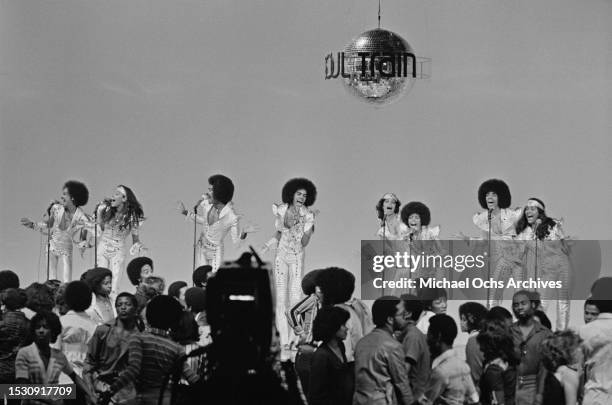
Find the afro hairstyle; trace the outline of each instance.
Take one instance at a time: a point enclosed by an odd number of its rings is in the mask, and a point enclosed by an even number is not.
[[[70,180],[65,183],[63,187],[67,189],[70,196],[75,206],[78,207],[86,205],[88,201],[89,197],[89,192],[87,188],[84,183],[78,181]]]
[[[92,289],[83,281],[73,281],[68,283],[64,291],[64,300],[65,304],[68,308],[77,312],[83,312],[91,306],[92,298]]]
[[[307,207],[313,205],[316,200],[317,192],[316,186],[309,180],[305,178],[294,178],[290,180],[283,186],[281,194],[283,203],[291,205],[293,201],[294,196],[297,191],[302,189],[306,191],[306,199],[304,205]]]
[[[234,192],[234,185],[231,179],[221,174],[217,174],[209,177],[208,181],[212,188],[213,189],[212,194],[213,199],[222,203],[225,204],[229,203],[232,200]]]
[[[511,194],[508,185],[504,181],[497,179],[489,179],[481,184],[478,190],[478,200],[482,208],[485,209],[487,208],[486,199],[486,194],[490,192],[494,192],[498,197],[498,206],[503,209],[510,207],[511,203]]]
[[[128,264],[126,269],[128,277],[132,285],[136,286],[139,284],[141,277],[141,271],[143,266],[148,264],[153,270],[153,262],[151,258],[147,257],[137,257],[132,260]]]
[[[192,279],[194,286],[201,288],[205,286],[208,279],[208,275],[212,272],[212,266],[208,265],[203,265],[195,269],[192,275]]]
[[[350,315],[348,311],[340,307],[334,306],[329,307],[324,307],[318,311],[317,315],[313,323],[313,340],[325,343],[333,339],[340,327],[346,323],[350,317]]]
[[[16,288],[11,288],[4,290],[1,294],[2,300],[1,298],[2,303],[6,306],[7,310],[11,311],[15,311],[25,307],[27,301],[27,297],[24,290]]]
[[[55,304],[54,299],[49,288],[43,283],[33,283],[25,289],[27,300],[26,307],[30,309],[35,312],[46,311],[52,311]]]
[[[81,281],[83,281],[88,285],[92,292],[96,292],[103,281],[109,275],[112,279],[112,273],[110,269],[101,267],[97,267],[87,270],[81,277]]]
[[[315,288],[318,283],[317,278],[319,274],[320,274],[322,270],[314,270],[307,273],[303,278],[301,283],[301,287],[304,294],[308,296],[315,293]]]
[[[50,330],[51,334],[49,342],[52,343],[56,341],[57,337],[61,334],[62,330],[62,326],[59,317],[54,313],[50,311],[45,310],[37,312],[30,321],[30,333],[33,338],[37,328],[43,320],[45,321],[48,329]]]
[[[404,224],[408,225],[408,220],[411,214],[418,214],[420,218],[422,226],[429,226],[431,219],[431,214],[429,209],[424,203],[418,202],[413,201],[406,204],[401,210],[401,219]]]
[[[160,295],[155,297],[147,304],[146,311],[146,318],[149,325],[157,329],[167,330],[178,324],[180,321],[183,310],[183,308],[179,302],[173,298],[166,295]]]
[[[355,288],[355,278],[352,273],[344,269],[336,267],[330,267],[324,269],[317,275],[316,282],[323,294],[323,305],[334,305],[346,302],[351,299]]]
[[[2,270],[0,273],[0,291],[4,290],[8,288],[19,288],[20,284],[18,275],[14,272],[10,270]]]
[[[459,312],[460,316],[464,316],[466,318],[468,331],[470,332],[474,330],[480,330],[481,324],[485,318],[488,315],[488,311],[485,306],[479,303],[475,302],[467,302],[459,305]]]

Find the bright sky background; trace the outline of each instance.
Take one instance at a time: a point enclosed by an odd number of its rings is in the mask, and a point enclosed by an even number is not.
[[[475,194],[481,181],[495,176],[507,180],[513,193],[513,205],[522,205],[530,195],[543,198],[552,217],[564,217],[566,232],[582,239],[612,239],[611,135],[612,63],[612,2],[599,0],[382,1],[382,27],[404,36],[418,55],[432,58],[432,80],[418,81],[411,92],[394,104],[378,109],[349,97],[338,80],[324,80],[324,55],[341,50],[357,34],[376,27],[377,1],[216,0],[1,1],[0,5],[0,190],[0,267],[18,271],[25,286],[37,278],[45,260],[40,236],[18,224],[22,216],[38,218],[50,199],[59,197],[64,180],[82,179],[92,191],[87,213],[120,182],[133,188],[148,217],[140,238],[150,248],[157,272],[169,281],[190,278],[192,228],[175,211],[176,199],[192,205],[206,188],[208,175],[221,172],[235,180],[235,206],[262,229],[250,242],[259,247],[273,232],[272,202],[279,202],[281,186],[291,177],[306,176],[317,184],[319,195],[315,205],[321,212],[306,256],[307,270],[336,264],[358,273],[360,240],[372,238],[377,228],[374,205],[383,193],[393,190],[403,202],[420,199],[431,207],[433,224],[441,224],[443,238],[459,232],[477,234],[470,217],[479,208]],[[92,265],[94,256],[89,252],[85,261],[75,258],[76,275]],[[237,253],[228,248],[227,258]]]

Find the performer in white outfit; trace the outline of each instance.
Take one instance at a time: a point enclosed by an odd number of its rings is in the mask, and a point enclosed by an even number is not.
[[[523,245],[512,241],[516,235],[515,226],[522,213],[522,208],[511,209],[511,194],[508,186],[504,181],[497,179],[491,179],[482,183],[478,191],[478,200],[484,211],[477,213],[473,216],[473,222],[482,232],[482,239],[501,242],[491,242],[491,252],[490,263],[492,280],[503,281],[505,285],[511,276],[517,280],[523,280],[521,259],[523,252]],[[488,307],[500,305],[503,298],[503,289],[497,288],[491,288],[487,298]]]
[[[276,288],[276,318],[282,350],[281,356],[283,360],[287,360],[289,344],[293,337],[286,318],[286,311],[299,302],[302,296],[301,283],[304,271],[304,251],[309,242],[314,229],[315,213],[308,208],[315,202],[317,193],[315,185],[309,180],[304,178],[295,178],[288,181],[282,189],[282,198],[283,204],[273,204],[273,211],[277,233],[266,245],[267,249],[276,247],[276,255],[274,265],[274,273]]]
[[[428,207],[421,202],[414,201],[408,203],[401,209],[400,216],[403,226],[401,230],[401,238],[409,243],[409,251],[411,255],[417,255],[421,254],[432,255],[443,255],[442,247],[439,241],[440,226],[430,226],[431,218],[431,213]],[[429,278],[434,277],[440,279],[446,276],[442,268],[430,267],[421,267],[413,270],[411,277]]]
[[[562,288],[557,289],[547,288],[542,291],[542,308],[546,312],[554,298],[558,298],[556,302],[557,311],[556,318],[556,324],[557,330],[566,330],[569,320],[570,307],[569,292],[569,278],[570,270],[569,249],[565,242],[566,238],[562,228],[562,221],[547,217],[543,201],[537,198],[530,198],[527,202],[522,215],[516,226],[517,239],[527,241],[534,241],[534,243],[528,243],[524,261],[528,275],[549,282],[562,282]]]
[[[61,262],[62,272],[62,281],[67,282],[71,281],[72,273],[72,263],[73,243],[77,243],[84,250],[85,233],[83,227],[86,216],[80,207],[87,203],[89,196],[88,189],[83,183],[71,180],[64,184],[59,202],[54,201],[48,209],[41,222],[35,222],[27,218],[22,218],[21,223],[25,226],[46,233],[50,228],[49,279],[58,279],[58,266]]]
[[[127,245],[127,239],[131,235],[133,241],[128,253],[134,256],[143,256],[148,251],[140,241],[139,234],[140,223],[145,219],[142,207],[132,190],[127,186],[119,185],[110,199],[105,199],[96,209],[97,231],[100,236],[97,249],[97,267],[108,268],[112,273],[112,293],[115,295],[123,272],[125,260],[128,252]]]
[[[379,221],[379,228],[376,235],[380,240],[402,240],[402,235],[408,230],[400,220],[399,212],[401,203],[397,196],[393,193],[385,193],[376,205],[377,217]]]
[[[240,215],[236,214],[232,201],[234,190],[234,185],[230,178],[223,175],[217,174],[208,178],[209,187],[208,191],[196,205],[202,209],[202,215],[187,210],[183,203],[179,201],[178,211],[185,216],[188,221],[195,221],[204,226],[198,241],[198,250],[196,268],[203,265],[210,265],[215,273],[223,262],[224,252],[224,239],[229,232],[233,241],[236,246],[246,238],[248,234],[257,230],[252,226],[248,226],[241,230],[240,223]]]

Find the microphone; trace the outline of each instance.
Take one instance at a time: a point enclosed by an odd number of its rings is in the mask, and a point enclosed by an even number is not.
[[[492,219],[492,215],[493,209],[488,209],[488,220],[490,223]]]
[[[535,239],[537,239],[537,231],[539,226],[541,225],[542,221],[539,217],[534,223],[533,234],[534,232]]]
[[[52,200],[46,211],[48,216],[49,214],[50,216],[51,210],[51,209],[55,204],[59,204],[59,201],[57,200]]]

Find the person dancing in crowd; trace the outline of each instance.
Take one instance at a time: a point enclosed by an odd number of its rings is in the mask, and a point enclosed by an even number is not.
[[[251,225],[240,228],[240,216],[235,212],[232,200],[234,193],[234,185],[231,179],[221,174],[217,174],[209,177],[208,181],[209,185],[208,190],[197,203],[196,208],[201,207],[203,211],[202,215],[187,210],[183,202],[179,201],[178,206],[179,213],[185,216],[187,220],[196,222],[203,225],[203,230],[198,241],[198,250],[196,266],[208,265],[212,266],[213,272],[217,271],[223,261],[224,253],[224,239],[229,232],[233,242],[237,246],[248,234],[256,231],[255,227]]]
[[[522,253],[521,244],[511,242],[516,235],[515,226],[523,210],[519,208],[513,209],[509,208],[511,204],[511,194],[508,186],[504,181],[497,179],[491,179],[482,183],[478,190],[478,201],[484,210],[473,215],[473,223],[482,233],[481,240],[500,241],[495,243],[491,242],[491,249],[489,263],[492,278],[496,281],[503,281],[505,285],[511,276],[516,280],[523,280],[521,260]],[[503,289],[496,288],[488,291],[487,306],[489,308],[500,304],[503,297]]]
[[[519,363],[519,359],[514,347],[514,342],[506,325],[501,319],[489,318],[483,322],[482,330],[476,337],[478,345],[482,353],[483,362],[479,369],[483,372],[479,376],[480,399],[482,405],[514,405],[516,385],[516,367]]]
[[[581,341],[580,337],[574,332],[570,330],[556,332],[542,342],[543,362],[548,372],[544,383],[543,400],[542,405],[576,405],[578,400],[579,384],[579,374],[574,367],[578,359],[577,355]]]
[[[518,381],[515,401],[516,405],[542,405],[543,382],[546,371],[542,362],[541,343],[553,333],[534,319],[534,309],[531,299],[531,292],[523,290],[514,293],[512,308],[517,321],[510,329],[513,339],[516,351],[520,353],[520,362],[517,367],[517,377]]]
[[[305,275],[302,280],[302,291],[306,297],[291,308],[287,314],[287,319],[289,324],[297,338],[297,351],[295,359],[295,369],[301,385],[302,392],[305,396],[308,392],[308,387],[310,376],[310,366],[316,346],[313,337],[313,322],[317,315],[318,311],[322,304],[322,291],[318,283],[317,279],[319,275],[323,270],[313,270]]]
[[[308,396],[308,405],[351,405],[354,388],[354,369],[348,365],[342,341],[347,337],[348,328],[346,324],[350,316],[348,312],[340,307],[333,306],[323,308],[318,313],[313,325],[313,339],[322,343],[314,353],[312,360]]]
[[[51,347],[50,343],[54,341],[61,332],[62,327],[58,316],[51,312],[45,311],[35,314],[30,323],[30,332],[35,342],[18,350],[15,362],[15,370],[16,384],[40,384],[49,385],[58,384],[61,372],[65,374],[76,384],[78,392],[84,393],[88,400],[95,403],[97,399],[80,377],[75,373],[65,355],[60,351]],[[49,404],[43,400],[27,399],[22,401],[22,405],[30,405]]]
[[[542,310],[546,312],[552,301],[558,295],[556,302],[557,311],[556,326],[559,331],[567,328],[570,313],[569,284],[570,264],[568,247],[565,241],[566,237],[563,231],[561,221],[551,218],[546,215],[544,202],[537,198],[530,198],[527,202],[522,216],[516,225],[517,240],[532,240],[536,243],[527,245],[525,260],[528,274],[532,274],[539,279],[548,282],[562,282],[562,288],[546,288],[542,293]]]
[[[380,240],[402,240],[404,234],[409,231],[402,223],[398,214],[400,210],[401,203],[397,196],[393,193],[385,193],[376,205],[377,217],[379,220],[379,228],[376,235]]]
[[[110,269],[104,268],[94,268],[85,272],[81,278],[89,287],[92,293],[92,298],[91,305],[87,311],[92,320],[98,324],[109,323],[116,317],[110,296],[112,285],[113,275]]]
[[[137,303],[134,295],[124,292],[118,295],[115,301],[115,308],[118,316],[114,322],[98,325],[89,343],[83,371],[83,378],[96,393],[100,394],[109,390],[109,384],[113,382],[117,375],[127,368],[128,354],[128,341],[133,334],[144,331],[144,325],[137,312]],[[134,400],[136,396],[134,384],[128,384],[123,388],[117,391],[111,398],[114,404],[127,404]]]
[[[276,321],[279,332],[282,351],[281,361],[289,360],[291,337],[286,312],[301,300],[301,285],[304,269],[305,248],[310,241],[314,228],[315,213],[308,208],[316,201],[317,191],[315,186],[310,180],[303,178],[295,178],[290,180],[283,186],[281,194],[283,204],[272,204],[276,231],[275,236],[266,243],[265,248],[276,248],[276,254],[274,262],[274,276],[276,287]]]
[[[71,179],[64,184],[59,202],[53,201],[48,209],[41,222],[36,222],[26,218],[20,219],[23,226],[42,232],[51,232],[49,243],[49,279],[56,279],[58,275],[58,269],[60,262],[62,269],[62,278],[65,283],[72,280],[72,263],[73,243],[78,243],[82,254],[86,245],[86,236],[83,225],[86,221],[86,216],[81,207],[88,203],[89,192],[85,184]]]
[[[130,234],[132,238],[132,245],[129,250],[129,254],[141,256],[146,253],[146,249],[140,240],[139,233],[140,223],[145,220],[143,209],[132,190],[128,186],[118,185],[110,199],[105,199],[96,209],[97,226],[101,229],[101,235],[97,249],[97,266],[110,269],[112,273],[112,292],[116,293],[123,271],[123,266],[127,256],[126,241]]]

